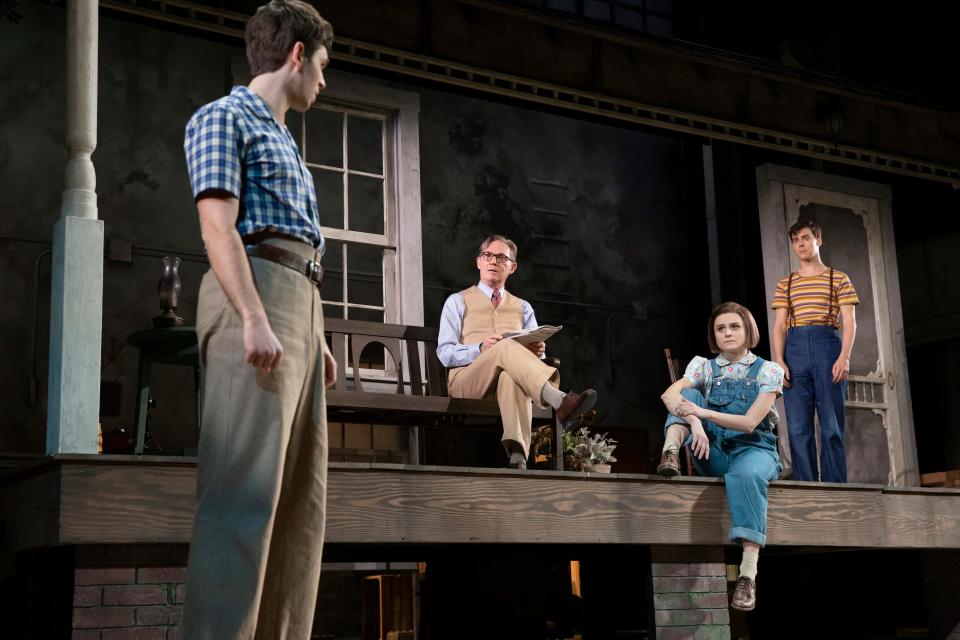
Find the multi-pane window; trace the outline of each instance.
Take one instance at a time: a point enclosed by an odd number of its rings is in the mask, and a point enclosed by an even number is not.
[[[384,322],[416,326],[424,325],[419,166],[419,96],[411,92],[383,86],[374,81],[333,70],[326,73],[327,85],[316,105],[305,114],[288,111],[285,120],[314,178],[321,225],[327,246],[323,261],[325,281],[322,293],[325,316],[351,320]],[[240,55],[231,57],[232,84],[249,83],[246,59]],[[361,367],[379,369],[389,376],[389,366],[385,366],[383,354],[372,354],[372,360],[363,357]],[[347,357],[345,343],[330,345]],[[352,366],[347,367],[348,378],[353,376]]]
[[[325,280],[322,293],[326,316],[381,322],[394,320],[395,278],[397,253],[395,228],[396,224],[395,180],[388,145],[390,138],[390,118],[388,113],[321,102],[303,115],[297,114],[288,123],[299,144],[315,183],[322,230],[326,239],[326,252],[324,256]]]
[[[288,112],[286,120],[315,182],[322,231],[327,244],[323,261],[325,280],[322,292],[325,316],[354,320],[423,326],[423,298],[419,169],[419,96],[333,72],[327,74],[328,85],[313,108],[304,114]],[[370,344],[359,357],[364,377],[389,378],[397,372],[381,350]],[[330,347],[352,361],[347,344],[334,342]],[[348,378],[355,376],[352,365],[346,366]]]

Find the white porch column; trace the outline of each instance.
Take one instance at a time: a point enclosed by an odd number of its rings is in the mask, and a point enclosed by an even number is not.
[[[54,225],[51,300],[51,318],[46,451],[48,455],[59,453],[95,453],[97,448],[101,354],[104,226],[97,213],[95,169],[90,158],[96,146],[98,47],[98,0],[67,0],[66,146],[69,151],[60,220]]]

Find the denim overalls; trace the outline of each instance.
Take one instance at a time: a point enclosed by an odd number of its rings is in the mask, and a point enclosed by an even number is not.
[[[767,415],[751,434],[721,427],[707,420],[701,420],[710,445],[709,459],[699,459],[692,455],[693,463],[700,475],[724,478],[732,522],[729,537],[731,543],[741,539],[765,545],[768,483],[779,476],[782,468],[777,450],[777,438]],[[682,397],[702,407],[726,414],[745,415],[759,394],[758,374],[765,361],[758,357],[741,380],[721,377],[722,371],[715,357],[710,362],[713,376],[706,400],[699,390],[690,388],[682,391]],[[667,418],[665,428],[678,423],[687,424],[683,419],[671,414]]]
[[[791,386],[783,391],[793,468],[793,480],[818,481],[817,456],[814,425],[814,408],[819,421],[821,441],[819,481],[828,482],[847,482],[844,440],[846,381],[834,384],[832,368],[841,351],[841,339],[839,330],[828,324],[790,327],[787,335],[784,356],[791,373]]]

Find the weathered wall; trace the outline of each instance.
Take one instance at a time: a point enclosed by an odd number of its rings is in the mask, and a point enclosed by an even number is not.
[[[191,202],[182,151],[183,128],[189,115],[199,106],[223,93],[226,80],[224,63],[233,47],[101,18],[99,91],[98,146],[94,155],[100,216],[105,222],[107,238],[131,240],[135,247],[132,263],[105,261],[102,380],[123,383],[119,416],[104,416],[104,431],[119,425],[131,427],[138,351],[126,344],[127,335],[148,325],[158,312],[156,286],[161,272],[159,257],[167,252],[184,258],[180,270],[185,294],[180,312],[191,322],[194,316],[196,292],[205,267],[196,214]],[[24,17],[20,24],[0,23],[0,66],[3,70],[4,98],[0,103],[0,188],[4,194],[0,212],[0,272],[5,273],[3,290],[9,303],[0,311],[0,330],[6,338],[0,344],[0,406],[5,408],[0,431],[0,450],[41,451],[45,424],[46,370],[49,316],[49,256],[40,256],[49,246],[52,226],[58,217],[66,155],[63,142],[65,12],[60,8],[31,2],[19,8]],[[161,445],[167,449],[194,445],[195,429],[191,374],[183,367],[157,366],[154,371],[157,407],[153,412],[154,424],[189,425],[192,429],[161,432]],[[32,354],[34,325],[37,330],[36,402],[31,402],[30,383],[34,368]],[[39,299],[39,315],[34,324],[32,306]],[[32,283],[39,274],[38,299]]]
[[[563,359],[563,387],[597,386],[604,425],[649,428],[655,445],[661,418],[657,395],[666,382],[660,348],[670,345],[681,358],[704,350],[702,324],[709,310],[699,143],[530,108],[430,86],[389,83],[420,94],[425,322],[436,325],[444,297],[475,280],[472,259],[480,238],[495,230],[513,236],[520,245],[520,268],[509,286],[534,304],[540,321],[566,325],[549,348]],[[119,383],[119,408],[104,417],[104,429],[132,425],[137,353],[125,340],[158,313],[156,290],[162,254],[180,255],[184,291],[181,312],[192,323],[199,279],[206,267],[182,157],[182,128],[196,107],[225,93],[231,61],[242,55],[242,48],[104,16],[101,20],[99,143],[96,153],[100,213],[109,239],[133,242],[133,260],[105,262],[103,381]],[[6,304],[0,311],[0,407],[0,451],[39,452],[44,438],[49,299],[49,240],[59,211],[64,163],[63,132],[64,10],[44,3],[25,3],[21,24],[0,23],[0,77],[5,88],[0,106],[0,260]],[[721,282],[724,297],[759,299],[751,248],[757,239],[752,167],[768,161],[808,163],[743,146],[725,156],[719,144],[715,170],[750,177],[736,196],[717,178],[717,212],[734,212],[743,226],[732,229],[721,215]],[[192,375],[183,367],[156,366],[154,372],[152,421],[164,450],[194,447],[196,439]],[[920,208],[929,216],[948,217],[940,201],[956,204],[955,194],[938,199],[924,195],[950,188],[830,165],[826,170],[893,185],[898,241]],[[930,266],[946,253],[930,244],[922,261],[906,250],[900,275],[906,293],[930,289],[946,271]],[[911,327],[925,325],[917,304],[905,310]],[[921,341],[955,336],[947,323]],[[957,232],[954,223],[923,238]],[[930,464],[938,466],[957,458],[952,453]],[[535,213],[538,208],[567,214]],[[955,451],[952,438],[942,442]]]
[[[652,135],[433,91],[423,91],[422,112],[423,230],[424,234],[425,322],[437,325],[445,296],[478,281],[474,258],[481,240],[492,231],[512,237],[519,245],[518,269],[508,282],[509,289],[532,303],[540,323],[563,324],[564,329],[548,343],[548,351],[560,357],[563,388],[593,386],[601,392],[599,404],[605,424],[646,426],[660,420],[657,396],[668,383],[661,350],[679,338],[671,328],[683,323],[684,306],[676,304],[679,292],[697,275],[698,256],[686,256],[702,235],[699,228],[688,229],[682,185],[685,160],[681,142]],[[632,305],[639,305],[641,319],[636,318]],[[702,293],[694,287],[693,300]]]
[[[492,231],[511,235],[520,244],[520,268],[509,287],[535,304],[540,322],[565,324],[549,350],[563,359],[563,387],[595,386],[601,393],[600,407],[605,424],[660,428],[659,393],[667,381],[660,349],[691,338],[682,328],[691,309],[677,300],[703,300],[700,281],[690,282],[703,268],[698,153],[689,153],[680,140],[420,87],[403,87],[421,94],[421,158],[426,324],[436,326],[445,296],[476,281],[473,259],[478,242]],[[192,324],[200,278],[206,267],[182,154],[182,128],[196,108],[226,92],[231,58],[243,53],[238,48],[106,17],[101,19],[99,142],[95,155],[100,211],[108,239],[133,242],[133,262],[105,261],[102,380],[121,383],[118,415],[104,415],[104,430],[133,423],[137,350],[126,343],[127,335],[146,326],[158,312],[156,289],[162,254],[180,255],[184,294],[181,313]],[[5,193],[0,220],[0,263],[10,304],[0,310],[0,330],[12,338],[0,343],[0,405],[6,408],[0,433],[0,451],[41,451],[44,430],[50,258],[44,256],[59,209],[63,167],[63,65],[64,11],[34,2],[23,6],[21,24],[0,24],[0,60],[8,96],[0,105],[0,188]],[[186,367],[154,366],[152,425],[165,451],[194,447],[196,439],[192,376]],[[31,403],[34,262],[39,264],[36,396]],[[703,309],[695,308],[689,326],[699,327]],[[535,213],[535,207],[558,211],[565,215]],[[694,189],[684,189],[692,171]]]

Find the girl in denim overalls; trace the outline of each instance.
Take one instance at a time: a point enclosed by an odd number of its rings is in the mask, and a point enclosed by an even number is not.
[[[689,444],[694,455],[693,463],[700,475],[724,478],[733,525],[729,532],[730,542],[740,541],[744,549],[740,575],[731,602],[733,608],[749,611],[755,607],[757,565],[759,550],[765,542],[768,483],[777,477],[782,469],[777,450],[777,437],[773,431],[778,418],[772,404],[782,392],[783,370],[775,363],[761,359],[748,350],[758,343],[758,328],[752,315],[745,307],[729,301],[713,309],[708,327],[708,342],[716,357],[710,360],[698,357],[690,362],[683,377],[665,391],[662,398],[670,414],[665,425],[666,439],[658,473],[669,477],[679,473],[678,450],[683,443]]]

